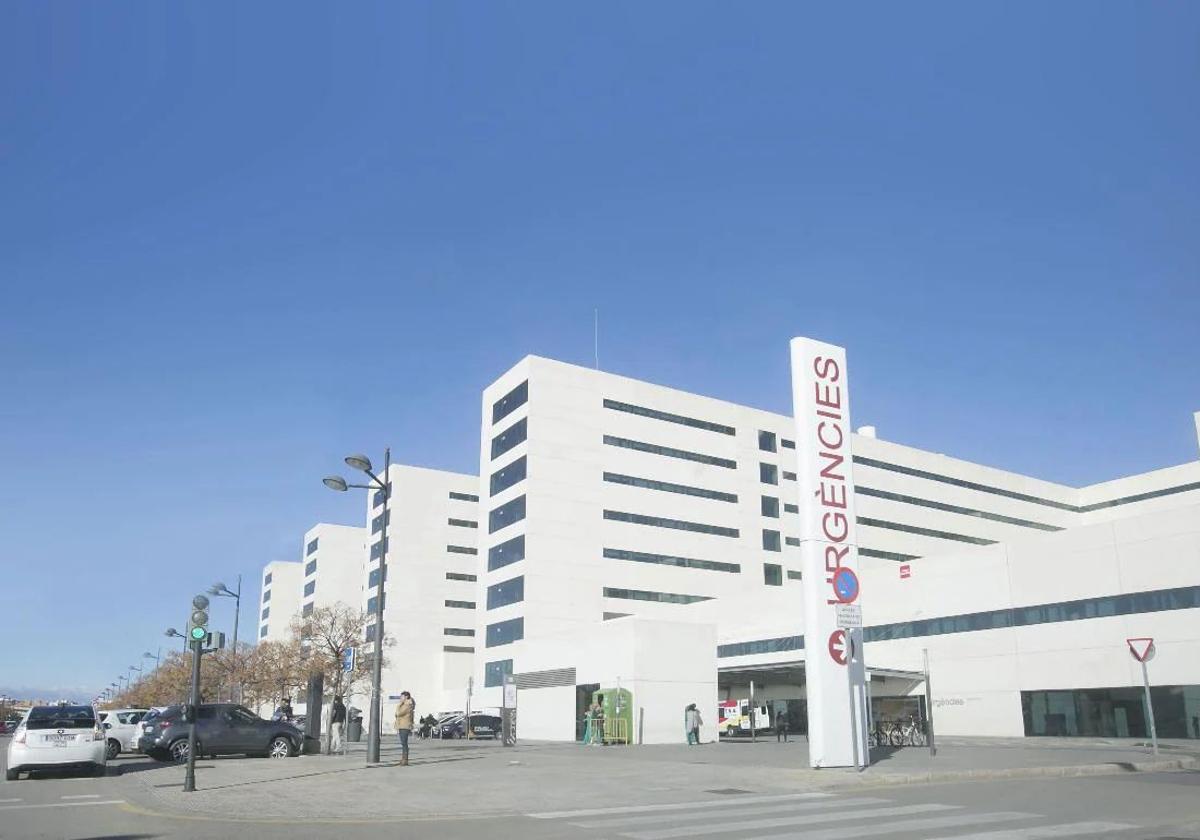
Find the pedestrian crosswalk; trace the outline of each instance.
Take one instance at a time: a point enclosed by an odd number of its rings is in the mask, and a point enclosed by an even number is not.
[[[854,838],[936,838],[940,840],[1039,840],[1043,838],[1088,838],[1136,828],[1129,824],[1103,821],[1051,822],[1043,815],[1017,810],[977,810],[957,805],[932,802],[902,803],[883,797],[814,792],[773,796],[733,796],[701,801],[622,806],[526,814],[531,818],[565,823],[575,829],[596,829],[604,837],[621,837],[630,840],[674,840],[678,838],[702,837],[717,840],[843,840]]]

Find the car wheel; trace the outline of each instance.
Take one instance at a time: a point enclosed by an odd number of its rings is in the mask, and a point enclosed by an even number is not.
[[[107,741],[106,752],[106,756],[107,760],[113,760],[121,753],[120,744],[116,739],[110,739]]]
[[[6,769],[6,781],[12,782],[18,780],[20,772],[19,770],[10,769]]]
[[[270,743],[268,749],[268,756],[271,758],[286,758],[293,756],[293,746],[291,740],[285,736],[276,736]]]
[[[187,738],[182,738],[172,743],[169,749],[170,758],[177,763],[182,763],[187,762],[189,751]],[[197,754],[200,754],[199,743],[197,743]]]

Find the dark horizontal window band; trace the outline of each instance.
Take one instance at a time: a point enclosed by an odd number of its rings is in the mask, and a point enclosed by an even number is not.
[[[442,647],[444,652],[457,653],[474,653],[476,648],[468,646],[458,646],[446,645]]]
[[[614,473],[605,472],[602,479],[606,482],[662,491],[710,499],[731,503],[735,503],[739,500],[736,494],[729,493],[650,479],[641,478]]]
[[[1147,492],[1082,506],[1077,509],[1082,512],[1089,512],[1147,500],[1200,489],[1200,481],[1183,485]]]
[[[449,496],[450,499],[470,502],[478,502],[479,498],[477,495],[450,491]]]
[[[668,593],[640,590],[634,590],[619,588],[603,587],[603,596],[607,598],[681,604],[689,604],[713,599],[709,596],[703,596],[673,593]]]
[[[993,545],[998,541],[949,532],[898,523],[866,517],[859,516],[856,521],[860,525],[882,528],[942,539],[955,541],[978,545]]]
[[[1062,527],[1037,522],[1025,519],[987,512],[969,508],[862,486],[855,486],[855,493],[896,502],[930,508],[946,512],[974,517],[1009,524],[1046,531],[1062,531]]]
[[[732,573],[738,573],[742,570],[739,564],[705,560],[676,556],[609,548],[603,548],[603,554],[605,558],[664,565]]]
[[[603,444],[638,451],[731,469],[737,469],[737,462],[733,460],[664,446],[657,445],[609,435],[603,435]]]
[[[451,545],[447,545],[447,550],[449,553],[453,553],[473,555],[477,555],[478,552],[476,548],[464,546]]]
[[[452,518],[447,519],[449,525],[458,527],[473,528],[477,528],[479,524],[475,521]]]
[[[861,547],[859,547],[857,553],[861,556],[902,562],[911,560],[918,559],[920,555],[912,555],[895,552],[885,551]]]
[[[620,411],[672,423],[715,432],[731,436],[736,436],[736,429],[729,426],[702,420],[608,399],[603,399],[604,408]]]
[[[635,524],[666,528],[735,538],[739,537],[739,529],[680,520],[648,516],[625,512],[604,510],[603,518],[607,520],[620,521]]]
[[[1200,586],[1191,586],[996,610],[865,627],[863,641],[872,642],[1056,623],[1185,609],[1200,609]],[[718,646],[718,657],[725,657],[804,649],[803,636],[773,638]]]

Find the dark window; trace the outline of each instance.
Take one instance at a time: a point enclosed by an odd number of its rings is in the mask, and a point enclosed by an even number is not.
[[[935,501],[861,486],[856,486],[855,492],[864,495],[948,512],[1046,531],[1059,531],[1063,528],[1021,518],[1013,517]]]
[[[766,517],[779,518],[779,498],[767,496],[761,496],[761,514]]]
[[[792,651],[805,649],[802,635],[785,637],[728,644],[718,646],[717,654],[719,658]]]
[[[493,418],[491,422],[495,423],[502,419],[516,409],[528,401],[528,379],[520,384],[494,403],[493,408]]]
[[[1136,686],[1058,690],[1021,691],[1025,736],[1056,736],[1102,738],[1145,738],[1149,736],[1143,687]],[[1184,739],[1195,738],[1200,727],[1195,708],[1186,699],[1200,695],[1200,685],[1158,685],[1150,687],[1150,693],[1157,737]]]
[[[369,597],[367,603],[366,612],[373,615],[376,611],[376,607],[378,600],[378,595]],[[386,610],[386,593],[384,594],[383,606]]]
[[[702,601],[713,600],[708,596],[702,596],[617,588],[603,587],[603,596],[608,598],[658,602],[680,604],[688,604]]]
[[[477,528],[479,524],[475,521],[453,518],[448,518],[448,524],[452,526],[470,528]]]
[[[374,491],[372,507],[377,507],[383,504],[384,500],[384,493],[382,489]],[[389,481],[387,485],[387,488],[389,495],[392,488],[392,483]]]
[[[522,481],[526,478],[526,470],[527,460],[525,455],[495,472],[490,476],[489,496],[494,496]]]
[[[661,481],[605,472],[602,479],[606,482],[710,499],[733,503],[738,501],[737,495],[718,491]]]
[[[758,443],[760,451],[773,452],[777,452],[777,439],[775,433],[761,430],[758,433]]]
[[[368,589],[373,589],[377,587],[379,582],[380,569],[376,568],[369,573],[368,580]],[[384,573],[384,580],[387,581],[386,570]]]
[[[706,464],[731,469],[736,469],[737,464],[735,460],[688,451],[604,434],[603,439],[604,444],[627,449]]]
[[[795,537],[785,537],[785,544],[789,546],[800,547],[800,539]]]
[[[303,595],[308,596],[313,594],[315,590],[316,581],[314,580],[305,584],[303,590]]]
[[[260,638],[266,637],[268,633],[268,625],[264,623],[260,630]]]
[[[381,532],[384,525],[384,514],[381,514],[374,517],[371,524],[371,532],[372,534]],[[387,525],[391,526],[390,517],[390,510],[388,510],[386,515]]]
[[[731,436],[736,435],[736,431],[733,427],[639,406],[604,398],[603,404],[605,408],[686,426],[715,432]]]
[[[446,572],[445,576],[447,580],[465,581],[472,582],[477,580],[477,576],[473,574],[452,572]]]
[[[767,463],[760,463],[760,481],[767,484],[778,485],[778,469],[776,465]]]
[[[799,513],[798,505],[787,503],[785,503],[784,508],[785,512],[790,513]]]
[[[265,607],[262,611],[261,616],[261,620],[265,620],[269,617],[270,609],[269,607]]]
[[[782,448],[787,449],[795,449],[795,442],[791,440],[782,437],[780,441]]]
[[[448,545],[446,550],[450,553],[474,555],[477,555],[477,549],[472,547],[452,545]]]
[[[489,533],[493,533],[501,529],[524,519],[526,515],[526,497],[522,495],[489,512]]]
[[[305,577],[308,577],[314,574],[317,568],[317,562],[315,558],[306,564],[305,569]]]
[[[269,585],[272,581],[273,573],[267,573],[264,579],[264,586]]]
[[[488,552],[488,570],[491,571],[524,559],[525,555],[525,535],[520,535],[490,548]]]
[[[740,565],[738,564],[643,552],[605,548],[602,555],[606,558],[700,569],[733,573],[740,573]]]
[[[997,542],[992,540],[905,524],[865,517],[858,517],[856,521],[859,525],[882,528],[926,536],[978,545],[991,545]]]
[[[507,660],[494,661],[486,663],[485,668],[485,687],[498,687],[503,685],[504,677],[513,673],[513,659],[505,659]]]
[[[920,558],[919,556],[860,547],[858,550],[858,555],[866,557],[871,557],[902,562]]]
[[[271,590],[266,590],[263,594],[262,600],[264,604],[265,603],[269,602],[271,598]]]
[[[602,615],[602,621],[608,621],[623,617],[627,617],[633,614],[627,613],[613,612],[605,611]]]
[[[764,550],[776,552],[781,551],[780,536],[780,532],[775,530],[763,529],[762,534],[762,546]]]
[[[527,440],[527,418],[523,418],[494,437],[491,444],[491,459],[495,459]]]
[[[468,609],[474,610],[476,606],[474,601],[451,600],[445,600],[444,605],[449,608]]]
[[[302,611],[302,616],[306,617],[312,614],[314,607],[314,603],[310,602],[303,606]]]
[[[458,646],[446,645],[442,647],[444,652],[459,653],[474,653],[475,648],[471,646]]]
[[[486,647],[496,647],[514,642],[523,638],[523,616],[489,625],[486,629]]]
[[[794,570],[787,570],[786,575],[789,580],[802,580],[802,572]]]
[[[522,601],[524,597],[524,575],[489,586],[487,590],[487,609],[492,609]]]
[[[625,512],[605,510],[603,514],[604,519],[665,528],[730,537],[739,537],[738,529],[679,520],[647,516]]]
[[[771,586],[782,586],[783,582],[783,575],[782,566],[778,564],[768,563],[763,563],[764,579],[764,584]]]
[[[370,551],[370,559],[373,561],[381,558],[387,549],[388,540],[385,539],[372,544]]]
[[[77,705],[62,705],[60,706],[41,706],[32,708],[27,717],[25,725],[27,730],[68,729],[91,729],[97,725],[95,711],[91,706]]]
[[[306,551],[306,556],[313,553],[318,549],[319,538],[315,538],[307,544]]]
[[[478,502],[479,498],[478,495],[449,491],[449,499],[471,502]]]
[[[475,630],[467,628],[444,628],[444,635],[452,636],[475,637]]]
[[[787,471],[786,470],[782,472],[782,476],[784,480],[797,481],[797,476],[795,472]]]

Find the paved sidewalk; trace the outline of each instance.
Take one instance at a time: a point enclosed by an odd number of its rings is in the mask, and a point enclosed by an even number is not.
[[[228,758],[202,761],[197,767],[198,792],[182,794],[182,767],[133,763],[124,771],[132,800],[155,811],[253,819],[286,818],[336,822],[496,815],[619,804],[647,804],[684,799],[708,800],[722,792],[741,791],[769,794],[833,788],[1026,777],[1041,775],[1072,776],[1200,766],[1197,741],[1169,743],[1157,759],[1136,742],[1072,741],[1034,741],[1023,739],[942,739],[936,759],[920,748],[877,751],[875,764],[861,773],[846,769],[810,770],[803,738],[782,745],[772,739],[756,743],[740,742],[689,746],[595,747],[556,743],[527,743],[507,749],[495,742],[414,741],[410,767],[398,767],[396,747],[386,744],[380,765],[367,767],[362,743],[346,756],[307,756],[286,760]]]

